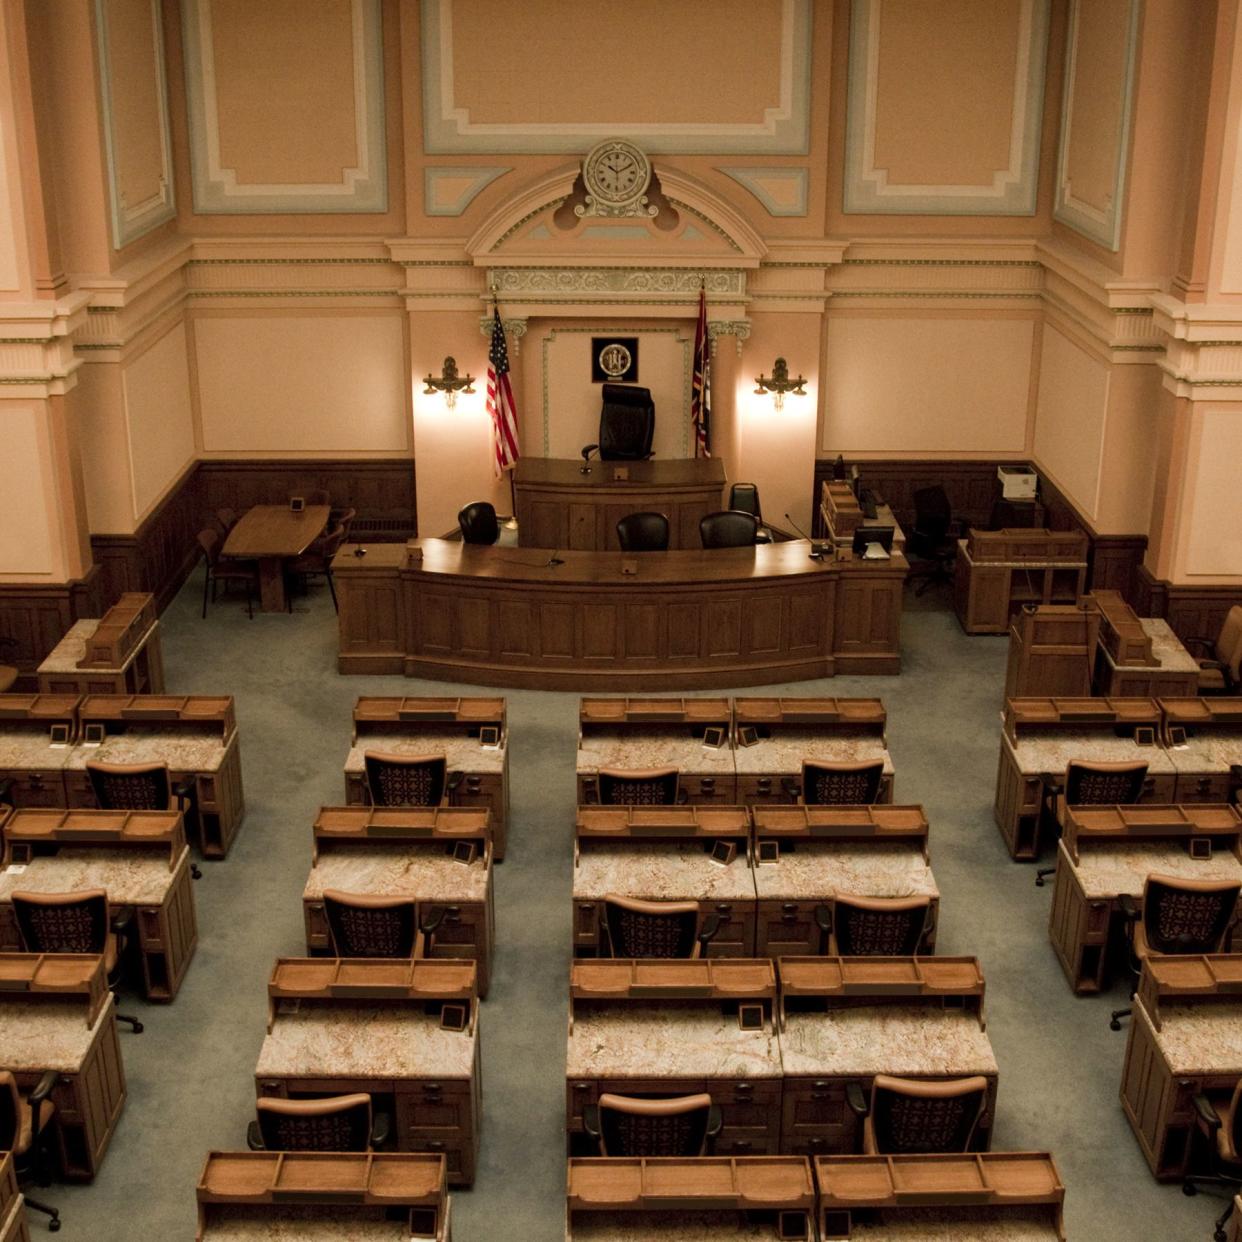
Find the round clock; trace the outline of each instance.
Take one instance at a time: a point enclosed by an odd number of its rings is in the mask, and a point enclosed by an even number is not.
[[[632,143],[622,140],[608,140],[599,144],[587,154],[583,167],[583,175],[587,192],[598,202],[614,205],[628,203],[641,197],[648,187],[651,177],[651,165],[644,153]]]

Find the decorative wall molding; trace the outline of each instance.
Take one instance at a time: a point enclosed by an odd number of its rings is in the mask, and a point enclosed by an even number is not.
[[[357,164],[343,169],[340,181],[313,184],[239,183],[234,169],[222,165],[212,32],[212,0],[183,0],[183,26],[194,207],[198,213],[237,214],[288,213],[375,213],[387,210],[387,164],[381,11],[380,0],[351,0]]]
[[[77,291],[57,300],[27,304],[0,302],[0,397],[39,398],[65,394],[77,384],[76,371],[83,361],[75,355],[73,336],[85,326],[90,293]]]
[[[746,273],[741,269],[700,271],[669,268],[528,268],[492,268],[488,273],[489,286],[502,294],[538,294],[542,299],[548,295],[593,293],[610,294],[661,294],[672,295],[697,294],[702,282],[708,294],[742,296],[745,292]]]
[[[502,327],[510,346],[510,352],[515,357],[520,356],[520,341],[527,334],[528,322],[527,318],[508,318],[502,317]],[[490,338],[493,330],[493,316],[489,314],[480,317],[479,326],[481,335]]]
[[[719,337],[732,335],[735,339],[737,354],[741,358],[743,343],[750,337],[752,326],[751,320],[708,320],[708,334],[711,356],[717,356]]]
[[[1078,37],[1082,0],[1070,0],[1069,23],[1061,124],[1058,148],[1054,217],[1081,234],[1113,251],[1119,249],[1126,163],[1129,146],[1130,124],[1137,53],[1140,0],[1129,0],[1128,22],[1118,37],[1124,40],[1125,62],[1119,138],[1115,157],[1113,187],[1108,206],[1105,210],[1074,196],[1068,158],[1074,120],[1074,84],[1078,62]]]
[[[620,115],[596,122],[553,122],[490,123],[475,121],[455,97],[453,66],[454,46],[453,14],[454,0],[422,0],[421,14],[424,134],[424,149],[429,153],[502,153],[506,154],[581,153],[602,139],[622,135],[640,143],[648,152],[675,152],[681,154],[804,154],[809,150],[813,0],[782,0],[779,99],[766,109],[763,121],[749,124],[707,124],[695,121],[633,122]],[[627,95],[622,87],[603,86],[609,97],[623,103]]]
[[[429,216],[460,216],[479,193],[498,178],[513,170],[511,166],[427,166],[424,170],[424,213]]]
[[[800,217],[808,215],[809,170],[803,167],[782,168],[765,166],[749,167],[719,167],[718,171],[728,176],[756,197],[772,217]]]
[[[109,0],[96,0],[96,21],[103,129],[111,219],[113,248],[118,250],[175,216],[171,137],[164,53],[164,35],[160,0],[149,0],[154,48],[154,71],[159,110],[160,144],[160,167],[157,192],[139,203],[129,204],[119,183],[117,116],[113,106],[113,86],[109,39]]]
[[[844,211],[850,213],[958,215],[1034,215],[1036,205],[1045,62],[1049,19],[1049,0],[1021,0],[1017,63],[1015,71],[1008,164],[995,171],[990,183],[957,185],[893,183],[875,160],[879,61],[883,0],[853,0],[851,16],[845,166]]]

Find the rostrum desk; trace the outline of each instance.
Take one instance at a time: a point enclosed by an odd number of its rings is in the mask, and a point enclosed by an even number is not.
[[[688,806],[667,807],[579,806],[576,818],[573,892],[575,956],[607,956],[608,946],[603,907],[605,895],[615,895],[649,901],[695,901],[702,916],[717,914],[723,922],[717,934],[706,946],[707,957],[750,957],[754,955],[756,897],[750,850],[750,814],[744,807]],[[720,842],[733,845],[735,853],[729,862],[715,861],[711,851]]]
[[[635,512],[660,512],[669,519],[671,549],[696,549],[700,547],[699,519],[724,507],[722,496],[725,479],[724,465],[719,458],[633,461],[590,461],[584,474],[582,461],[522,456],[515,467],[513,482],[519,544],[524,547],[584,550],[618,550],[616,522]]]
[[[934,953],[939,894],[927,856],[928,822],[921,806],[876,805],[872,806],[756,806],[753,811],[756,858],[754,872],[757,900],[755,955],[760,956],[814,956],[821,952],[821,933],[815,918],[815,906],[826,904],[833,913],[836,896],[877,898],[928,897],[930,914],[918,952]],[[760,861],[759,843],[770,843],[780,851],[775,861]]]
[[[21,939],[11,901],[12,892],[69,893],[103,888],[113,914],[129,909],[134,915],[133,929],[141,962],[144,994],[151,1001],[170,1001],[175,997],[195,950],[198,937],[188,851],[180,812],[29,809],[14,811],[0,830],[4,841],[3,868],[0,872],[0,951],[20,951]]]
[[[1178,806],[1154,805],[1070,808],[1059,848],[1049,927],[1050,938],[1069,983],[1077,994],[1098,992],[1104,984],[1110,947],[1117,939],[1116,919],[1124,895],[1140,900],[1147,876],[1154,873],[1188,880],[1242,883],[1242,813],[1226,803]],[[1190,854],[1191,841],[1210,846],[1210,856],[1198,859]]]
[[[1012,613],[1021,605],[1075,603],[1084,592],[1087,569],[1088,539],[1084,532],[1053,531],[1045,529],[1009,529],[993,531],[971,529],[967,538],[959,540],[955,565],[954,608],[966,634],[1007,634]]]
[[[447,1193],[444,1156],[418,1153],[370,1152],[363,1153],[210,1151],[197,1185],[198,1219],[196,1242],[389,1242],[451,1242],[450,1199]]]
[[[1149,957],[1144,964],[1130,1022],[1121,1085],[1121,1103],[1153,1174],[1160,1180],[1179,1180],[1188,1171],[1198,1129],[1194,1098],[1199,1093],[1228,1098],[1242,1074],[1242,954]]]
[[[375,1108],[392,1117],[392,1147],[400,1151],[428,1151],[445,1155],[450,1183],[470,1185],[475,1177],[481,1118],[479,1039],[477,1024],[476,965],[473,961],[278,958],[269,982],[269,1028],[255,1070],[256,1095],[289,1098],[309,1098],[364,1092],[372,1096]],[[464,1030],[449,1029],[441,1025],[440,1005],[462,1005],[467,1020]]]
[[[429,939],[427,958],[471,959],[477,963],[479,998],[486,997],[490,980],[492,948],[495,938],[489,811],[485,808],[437,808],[321,807],[314,824],[312,866],[302,895],[308,951],[312,954],[332,953],[331,937],[323,900],[324,889],[375,897],[405,898],[415,901],[419,923],[438,910],[442,917]],[[474,846],[470,860],[454,858],[453,849],[459,845]]]
[[[12,1153],[0,1153],[0,1242],[31,1242],[27,1227],[22,1195],[18,1189]]]
[[[668,686],[714,688],[816,678],[842,673],[894,675],[900,671],[900,615],[907,562],[899,554],[886,561],[810,559],[807,541],[790,541],[752,547],[634,554],[484,547],[428,538],[408,545],[382,544],[342,547],[332,565],[339,603],[339,672],[376,673],[529,688],[602,691],[659,689]]]
[[[96,955],[2,953],[0,957],[0,1069],[12,1071],[22,1092],[32,1091],[46,1072],[55,1070],[57,1077],[50,1097],[56,1107],[51,1122],[50,1150],[61,1177],[70,1181],[90,1181],[97,1173],[126,1100],[126,1086],[112,996],[107,987],[102,956]]]
[[[39,692],[48,694],[139,693],[164,693],[164,679],[155,600],[151,594],[127,593],[101,618],[81,619],[75,623],[39,666],[37,672]]]

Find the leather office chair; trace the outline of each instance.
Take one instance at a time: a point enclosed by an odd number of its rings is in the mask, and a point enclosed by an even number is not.
[[[357,515],[357,509],[352,507],[344,508],[331,508],[329,520],[330,527],[340,526],[344,528],[346,542],[348,539],[352,524]]]
[[[47,1175],[44,1147],[44,1134],[55,1112],[55,1105],[50,1097],[59,1076],[57,1070],[48,1070],[28,1095],[19,1090],[14,1075],[8,1071],[0,1071],[0,1151],[9,1150],[13,1154],[15,1170],[20,1188],[32,1183],[44,1184]],[[58,1210],[26,1194],[24,1200],[25,1208],[49,1216],[49,1231],[56,1232],[62,1228]],[[27,1236],[19,1224],[19,1236]]]
[[[670,538],[669,520],[664,514],[653,512],[637,512],[625,516],[616,523],[616,531],[621,550],[625,552],[664,551],[668,549]]]
[[[597,778],[600,805],[675,805],[685,800],[679,790],[679,770],[675,768],[653,769],[600,769]]]
[[[337,957],[388,958],[408,959],[425,957],[429,943],[427,939],[439,925],[445,914],[444,908],[433,909],[432,914],[420,923],[417,917],[417,902],[411,899],[350,893],[337,890],[323,890],[323,901],[334,953]]]
[[[1232,933],[1242,884],[1208,880],[1200,881],[1150,874],[1146,878],[1140,906],[1127,894],[1121,895],[1120,904],[1129,946],[1129,965],[1132,976],[1132,997],[1144,961],[1150,957],[1174,954],[1209,954],[1222,952]],[[1121,1020],[1132,1012],[1129,1007],[1110,1013],[1110,1029],[1120,1030]]]
[[[291,1099],[261,1096],[256,1102],[257,1119],[248,1126],[247,1142],[250,1150],[286,1151],[357,1152],[369,1151],[386,1143],[390,1129],[389,1119],[383,1114],[372,1115],[372,1101],[369,1094],[359,1093],[318,1099]]]
[[[1200,1189],[1223,1189],[1228,1200],[1224,1210],[1215,1222],[1213,1242],[1227,1242],[1226,1226],[1233,1209],[1233,1198],[1242,1188],[1242,1080],[1240,1078],[1230,1094],[1200,1093],[1192,1101],[1196,1114],[1196,1123],[1208,1155],[1209,1171],[1188,1173],[1183,1182],[1183,1193],[1194,1196]]]
[[[105,889],[92,889],[65,893],[11,892],[10,899],[24,951],[32,953],[102,955],[108,986],[115,996],[123,973],[123,957],[121,937],[132,923],[132,911],[116,916],[111,912]],[[131,1027],[135,1033],[142,1033],[143,1025],[138,1019],[117,1013],[116,1020]]]
[[[366,782],[373,805],[393,807],[433,807],[445,804],[447,798],[461,782],[461,773],[447,773],[445,756],[410,756],[368,751],[363,754]]]
[[[697,1157],[711,1153],[722,1126],[722,1113],[707,1093],[663,1099],[643,1099],[603,1093],[597,1105],[588,1105],[584,1110],[584,1124],[587,1134],[598,1142],[600,1156],[649,1157]]]
[[[1188,638],[1183,642],[1199,664],[1198,689],[1199,695],[1222,694],[1238,694],[1242,688],[1242,605],[1234,605],[1227,613],[1220,633],[1215,640],[1207,638]],[[1196,649],[1207,654],[1198,656]]]
[[[723,510],[705,515],[700,521],[700,534],[701,544],[704,549],[726,548],[752,546],[757,542],[759,523],[753,514],[730,510]]]
[[[323,575],[327,581],[335,611],[340,613],[330,564],[345,540],[347,532],[343,524],[338,523],[304,553],[287,564],[286,572],[289,577],[298,577],[304,582],[315,575]],[[287,593],[288,609],[292,612],[292,597]]]
[[[188,832],[197,827],[196,786],[193,776],[173,783],[167,764],[112,764],[88,761],[85,766],[97,807],[104,810],[177,810],[184,816]],[[199,878],[201,873],[196,864],[191,864],[192,878]]]
[[[654,405],[649,389],[635,385],[606,383],[602,387],[602,403],[599,427],[599,442],[582,447],[582,455],[586,460],[592,451],[598,451],[600,460],[644,460],[650,457],[654,431]]]
[[[496,511],[489,502],[473,502],[460,509],[458,516],[458,521],[463,540],[466,544],[485,546],[493,545],[498,541],[500,532]]]
[[[211,603],[215,602],[217,595],[217,586],[222,582],[226,584],[239,583],[245,586],[248,616],[253,620],[253,601],[258,592],[258,569],[254,562],[236,558],[222,558],[221,553],[221,540],[216,531],[204,529],[198,533],[197,540],[203,551],[205,570],[202,618],[206,618],[209,592]]]
[[[657,958],[696,959],[705,955],[707,946],[722,926],[721,915],[712,913],[700,918],[697,904],[693,902],[652,902],[609,894],[604,897],[605,927],[610,955],[615,958]]]
[[[982,1121],[987,1100],[988,1080],[982,1076],[944,1081],[921,1081],[878,1074],[874,1078],[869,1105],[857,1081],[847,1084],[847,1102],[856,1115],[863,1119],[863,1155],[961,1153],[973,1150]]]
[[[880,795],[883,777],[883,761],[843,762],[803,760],[801,784],[785,778],[782,783],[786,792],[805,805],[868,805],[876,803]]]
[[[771,534],[764,528],[757,485],[745,482],[731,484],[728,506],[728,510],[748,513],[754,516],[759,526],[755,539],[756,543],[771,543]]]
[[[20,670],[15,666],[0,663],[0,693],[8,692],[16,681]],[[6,636],[0,636],[0,650],[17,647],[16,640]]]
[[[920,597],[936,583],[952,583],[959,531],[952,518],[951,507],[946,493],[940,485],[914,490],[915,519],[907,538],[906,551],[922,562],[912,567],[906,580],[924,579],[915,592]]]
[[[912,956],[918,953],[930,918],[930,897],[879,898],[836,896],[832,910],[826,904],[815,907],[815,918],[821,932],[820,954],[832,956]]]

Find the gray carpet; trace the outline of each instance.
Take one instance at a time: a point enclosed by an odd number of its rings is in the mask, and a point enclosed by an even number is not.
[[[180,995],[171,1007],[126,1003],[148,1023],[144,1035],[120,1034],[130,1095],[100,1175],[90,1187],[53,1186],[42,1194],[63,1209],[65,1242],[175,1242],[195,1236],[194,1187],[207,1149],[244,1146],[246,1124],[253,1115],[253,1069],[264,1032],[266,981],[274,956],[304,952],[300,896],[310,862],[310,826],[318,805],[341,802],[352,702],[361,693],[446,693],[445,685],[390,678],[343,678],[335,673],[335,620],[325,587],[316,587],[292,615],[246,617],[243,604],[228,599],[199,620],[201,578],[195,574],[163,618],[163,639],[169,691],[236,695],[247,807],[244,824],[227,861],[207,864],[195,890],[201,941]],[[842,678],[773,689],[844,696],[882,696],[887,706],[898,801],[924,803],[931,823],[931,860],[942,895],[938,951],[978,955],[986,972],[988,1028],[1001,1069],[994,1147],[1052,1149],[1067,1187],[1067,1234],[1084,1242],[1208,1238],[1218,1199],[1191,1199],[1152,1180],[1119,1106],[1118,1091],[1126,1036],[1108,1031],[1107,1010],[1124,1002],[1123,993],[1076,999],[1070,992],[1046,937],[1051,888],[1035,889],[1032,866],[1010,863],[992,819],[1006,642],[963,636],[944,600],[908,598],[903,634],[905,672],[898,678]],[[457,1242],[551,1242],[564,1237],[564,1063],[577,696],[509,691],[513,823],[507,860],[496,871],[498,954],[492,989],[481,1015],[484,1116],[479,1177],[472,1191],[454,1193]]]

